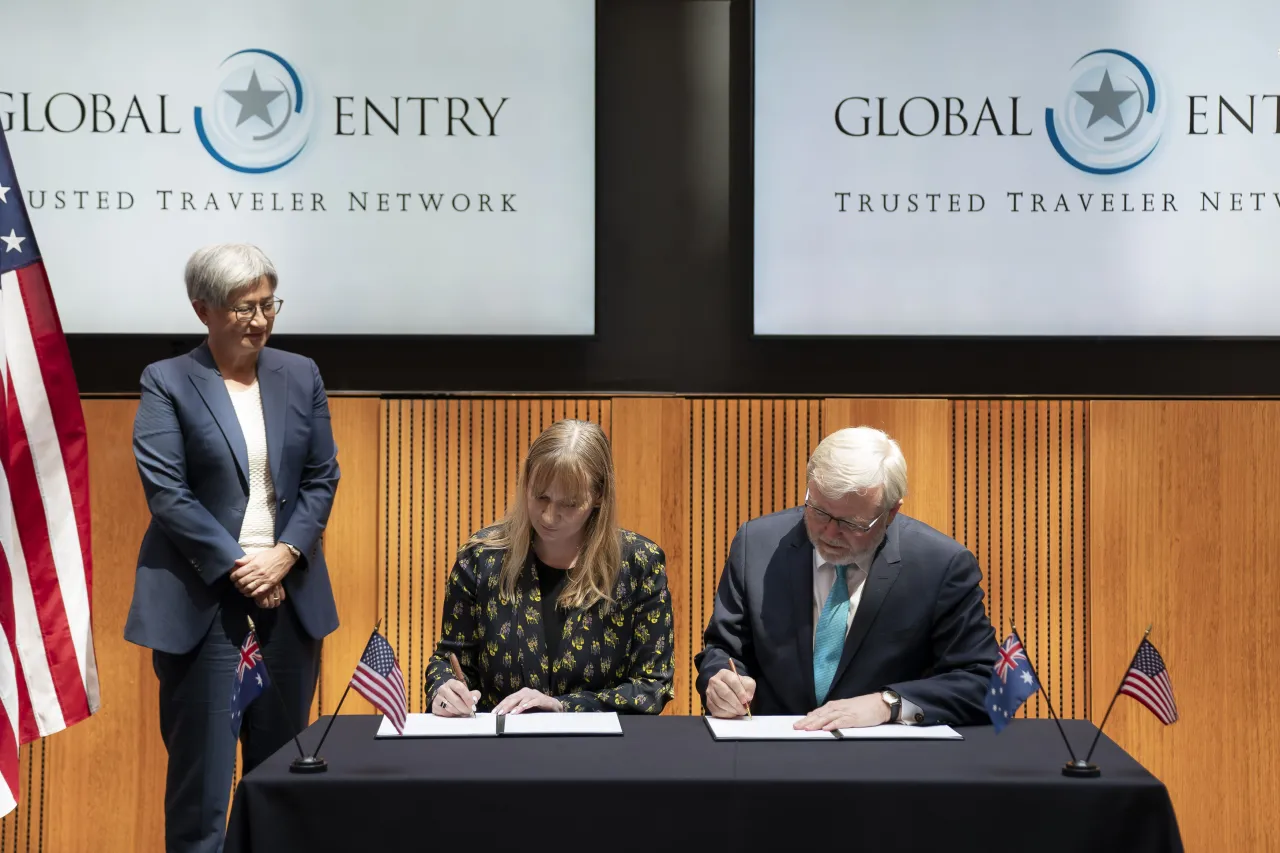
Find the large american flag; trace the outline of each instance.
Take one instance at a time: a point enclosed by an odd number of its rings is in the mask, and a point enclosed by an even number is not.
[[[393,651],[386,639],[375,630],[368,643],[351,679],[351,685],[385,715],[392,723],[399,734],[403,733],[408,711],[407,695],[404,681]]]
[[[4,134],[0,128],[0,635],[0,816],[15,809],[19,792],[18,746],[59,731],[90,716],[100,707],[99,688],[92,636],[89,490],[86,432],[75,378],[47,276],[26,210]]]
[[[1134,698],[1146,707],[1167,726],[1179,718],[1168,673],[1162,658],[1154,646],[1144,638],[1121,685],[1120,692]]]

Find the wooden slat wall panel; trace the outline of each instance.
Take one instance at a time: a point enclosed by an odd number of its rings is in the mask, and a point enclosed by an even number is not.
[[[163,847],[163,794],[166,754],[159,734],[157,689],[149,651],[123,641],[123,629],[132,593],[137,550],[149,518],[132,454],[131,435],[137,400],[87,400],[82,403],[88,432],[93,529],[95,645],[104,705],[94,718],[21,750],[22,803],[17,811],[0,822],[0,851],[157,850]],[[326,549],[344,626],[325,643],[319,710],[330,711],[354,664],[351,646],[363,646],[373,611],[377,468],[379,402],[375,399],[334,398],[330,402],[343,477],[326,538]],[[344,712],[361,712],[359,696],[349,697]]]
[[[1080,401],[969,401],[953,402],[953,535],[973,551],[983,569],[988,611],[1000,639],[1008,634],[1011,622],[1016,622],[1056,711],[1066,717],[1085,718],[1091,713],[1087,643],[1088,609],[1086,552],[1088,404]],[[1039,694],[1024,705],[1021,716],[1050,716]]]
[[[425,712],[424,667],[436,641],[446,579],[456,553],[472,533],[500,519],[513,496],[519,466],[532,440],[554,421],[568,417],[598,422],[609,432],[611,421],[611,401],[604,399],[470,398],[430,400],[386,400],[381,403],[378,516],[385,520],[377,536],[377,572],[373,579],[375,607],[384,633],[398,654],[413,712]]]
[[[1181,719],[1167,728],[1133,699],[1120,697],[1105,731],[1164,782],[1170,791],[1187,850],[1280,851],[1280,825],[1275,818],[1280,772],[1267,715],[1280,701],[1280,684],[1273,675],[1280,664],[1280,574],[1274,566],[1280,543],[1280,403],[1269,401],[1207,402],[1098,401],[1091,406],[1090,485],[1094,523],[1090,527],[1091,645],[1095,722],[1099,722],[1148,624],[1155,623],[1150,639],[1166,661]]]
[[[883,430],[898,442],[907,461],[908,477],[908,496],[903,509],[907,514],[944,532],[951,531],[951,403],[941,399],[889,399],[835,398],[824,401],[824,435],[851,426],[871,426]]]
[[[336,397],[329,400],[341,477],[324,540],[326,561],[339,609],[340,628],[323,641],[321,671],[312,717],[332,713],[337,706],[377,618],[375,592],[377,531],[379,525],[378,472],[381,402],[376,398]],[[352,691],[342,705],[341,714],[372,714],[372,707],[360,696]]]
[[[123,630],[132,593],[137,551],[150,518],[132,455],[131,436],[137,400],[87,400],[82,404],[87,426],[92,518],[94,638],[104,706],[92,719],[22,749],[22,801],[18,810],[0,825],[0,851],[158,850],[163,848],[163,794],[166,754],[159,734],[157,684],[151,665],[151,652],[124,641]]]
[[[677,696],[670,713],[700,713],[691,670],[731,537],[742,520],[799,503],[808,453],[822,436],[840,425],[880,425],[902,442],[912,476],[909,512],[956,536],[976,553],[985,572],[989,611],[1003,635],[1012,616],[1023,629],[1043,679],[1064,715],[1099,720],[1146,622],[1156,621],[1154,639],[1169,663],[1183,719],[1167,729],[1129,699],[1119,702],[1107,731],[1170,785],[1188,848],[1280,849],[1267,806],[1280,786],[1280,769],[1258,745],[1255,708],[1266,708],[1280,631],[1273,609],[1257,605],[1280,597],[1270,560],[1280,546],[1280,484],[1267,474],[1280,462],[1280,404],[1255,402],[1151,403],[1141,402],[639,398],[599,399],[510,398],[411,400],[335,398],[331,402],[344,477],[325,541],[343,625],[326,643],[316,712],[332,710],[374,620],[381,616],[411,683],[413,710],[422,710],[422,666],[435,640],[445,577],[457,546],[474,530],[500,516],[514,487],[517,466],[533,436],[560,415],[600,421],[611,435],[618,467],[622,524],[656,539],[666,550],[677,623]],[[121,639],[138,543],[148,520],[128,441],[136,400],[85,401],[89,429],[95,553],[95,633],[105,706],[94,719],[22,750],[22,806],[0,824],[0,851],[149,850],[161,848],[164,749],[160,743],[150,653]],[[368,712],[363,699],[351,694],[343,712]],[[1032,700],[1028,713],[1045,716],[1044,702]]]
[[[53,789],[53,782],[48,771],[50,752],[50,741],[46,739],[20,747],[19,783],[21,792],[19,808],[0,821],[0,852],[12,853],[63,849],[54,846],[54,835],[60,844],[63,837],[85,835],[85,829],[47,822],[55,809],[63,815],[68,809],[59,793]],[[65,748],[61,752],[73,760],[81,754],[80,747],[69,750]],[[115,827],[114,836],[126,835],[129,830],[128,826]]]
[[[697,627],[690,621],[688,587],[690,578],[686,536],[690,488],[690,465],[689,401],[678,398],[616,398],[612,404],[612,443],[618,486],[620,525],[654,539],[665,551],[668,584],[672,597],[675,636],[675,697],[663,713],[687,712],[693,685],[691,676],[693,648],[689,638]]]
[[[803,499],[808,455],[823,435],[823,413],[821,400],[758,400],[690,399],[690,491],[688,509],[688,539],[689,569],[687,590],[674,590],[673,595],[684,595],[689,616],[677,640],[689,685],[693,684],[692,658],[702,648],[702,635],[713,608],[715,592],[733,534],[748,518],[798,505]],[[676,713],[701,714],[701,700],[691,688],[674,704]]]

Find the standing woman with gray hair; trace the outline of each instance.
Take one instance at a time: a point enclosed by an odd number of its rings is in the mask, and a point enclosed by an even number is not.
[[[327,399],[317,366],[308,358],[265,347],[283,301],[276,294],[278,279],[274,265],[258,247],[225,243],[197,249],[186,265],[187,296],[208,333],[206,341],[190,353],[148,365],[141,377],[141,398],[133,433],[134,454],[152,518],[141,544],[125,639],[153,650],[153,667],[159,680],[160,730],[169,756],[165,800],[165,842],[168,853],[214,853],[221,850],[238,737],[247,773],[306,725],[317,682],[321,639],[339,626],[321,541],[340,477]],[[283,703],[263,697],[233,721],[230,710],[231,691],[250,615],[255,619],[261,652]]]

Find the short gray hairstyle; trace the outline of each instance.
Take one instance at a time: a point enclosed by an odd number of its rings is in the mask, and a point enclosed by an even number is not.
[[[884,510],[893,507],[907,495],[907,464],[898,443],[881,430],[865,426],[838,430],[822,440],[812,454],[808,464],[807,475],[824,495],[835,500],[852,493],[865,494],[874,489],[883,488],[882,501]]]
[[[232,295],[237,291],[253,285],[266,276],[274,293],[279,280],[274,264],[258,247],[248,244],[226,243],[206,246],[196,250],[186,264],[184,276],[188,296],[191,301],[200,300],[213,307],[229,307]]]

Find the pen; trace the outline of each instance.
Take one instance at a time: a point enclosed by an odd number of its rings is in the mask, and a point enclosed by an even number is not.
[[[462,683],[466,689],[470,689],[462,669],[455,653],[449,652],[449,659],[455,678]],[[474,709],[469,716],[475,717]]]
[[[730,657],[729,661],[730,669],[736,677],[738,674],[734,660]],[[749,703],[747,703],[747,713],[746,715],[748,719],[752,719],[752,715]]]

